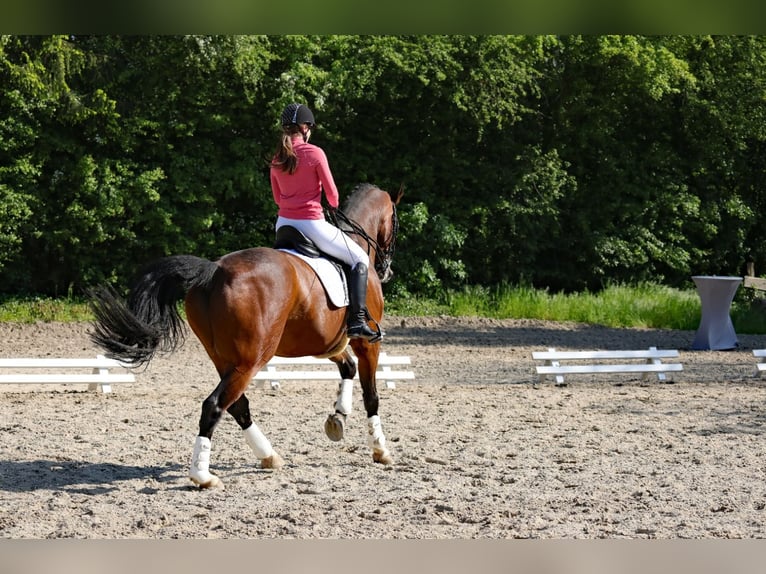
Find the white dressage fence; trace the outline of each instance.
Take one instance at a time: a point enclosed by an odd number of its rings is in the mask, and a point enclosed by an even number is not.
[[[110,393],[112,384],[135,382],[135,374],[126,371],[131,365],[99,355],[94,358],[0,358],[0,384],[88,384],[90,390],[100,389],[103,393]],[[260,388],[268,380],[272,389],[278,389],[282,380],[340,380],[338,367],[328,359],[307,356],[294,358],[274,357],[252,378]],[[414,380],[415,374],[410,370],[393,370],[392,366],[410,365],[411,361],[409,356],[391,356],[383,352],[379,357],[376,377],[378,381],[383,381],[388,389],[394,389],[396,380]],[[122,372],[113,372],[117,368]]]
[[[278,389],[282,380],[341,380],[337,365],[328,359],[306,356],[293,358],[281,357],[273,357],[264,368],[255,374],[253,378],[257,388],[263,388],[265,381],[269,381],[272,389]],[[411,361],[409,356],[390,356],[382,351],[379,356],[376,377],[377,381],[384,381],[387,388],[394,389],[396,380],[411,380],[415,378],[414,372],[409,370],[391,370],[392,366],[410,365]],[[299,367],[310,367],[304,370]],[[358,379],[358,373],[354,379]]]
[[[113,372],[114,369],[127,369],[131,365],[99,355],[95,358],[0,358],[0,384],[88,384],[90,390],[100,389],[104,393],[111,393],[111,384],[136,382],[134,374],[129,372]]]
[[[662,363],[663,359],[680,357],[677,350],[659,350],[655,347],[651,347],[647,350],[587,351],[557,351],[553,347],[544,352],[533,352],[533,359],[544,361],[544,365],[537,365],[536,370],[542,382],[549,376],[555,376],[556,383],[563,384],[565,374],[630,373],[643,373],[644,379],[651,373],[656,373],[660,381],[666,381],[666,373],[683,370],[682,364],[676,362],[672,363]],[[581,364],[573,364],[561,365],[562,361],[576,361]]]
[[[760,376],[766,369],[766,362],[760,361],[756,363],[756,368],[755,375]],[[754,357],[758,359],[762,359],[766,358],[766,349],[757,349],[753,351]]]

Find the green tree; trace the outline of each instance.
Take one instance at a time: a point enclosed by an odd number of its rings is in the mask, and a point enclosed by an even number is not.
[[[59,293],[105,280],[125,283],[142,263],[161,254],[188,252],[211,257],[248,246],[271,244],[276,209],[269,190],[268,163],[278,136],[277,118],[285,104],[300,100],[313,108],[319,125],[312,139],[326,150],[342,196],[362,181],[390,189],[405,184],[395,282],[386,287],[397,292],[439,296],[449,289],[475,284],[527,283],[556,290],[597,289],[609,282],[651,280],[686,286],[692,273],[739,273],[746,258],[754,258],[758,270],[766,269],[766,233],[758,218],[766,206],[764,170],[766,47],[761,36],[191,36],[1,36],[0,50],[0,291]]]
[[[6,69],[19,75],[20,95],[5,89],[3,116],[16,135],[27,133],[25,141],[14,140],[13,155],[29,163],[2,162],[3,211],[19,215],[12,240],[4,242],[15,250],[6,257],[14,272],[3,275],[2,289],[58,293],[106,279],[125,280],[147,259],[172,252],[194,252],[215,257],[248,241],[261,245],[273,212],[264,178],[266,153],[259,133],[269,129],[255,99],[269,56],[263,37],[99,37],[7,38]],[[22,264],[30,260],[40,261],[39,267]],[[29,107],[26,116],[17,112],[22,105]]]
[[[84,146],[86,138],[76,138],[72,132],[76,130],[80,134],[112,113],[112,104],[98,88],[84,94],[72,89],[68,81],[86,65],[85,55],[66,37],[22,37],[4,36],[0,41],[0,82],[4,87],[0,96],[0,189],[0,213],[3,217],[4,237],[0,265],[7,268],[2,276],[2,283],[24,290],[43,290],[51,284],[66,287],[66,280],[59,282],[62,277],[62,260],[80,270],[77,232],[75,223],[83,213],[80,205],[61,204],[57,191],[75,194],[79,191],[68,187],[69,179],[82,163],[84,153],[68,153]],[[76,156],[73,164],[68,160]]]
[[[679,162],[683,167],[688,187],[698,201],[698,217],[689,221],[683,232],[690,244],[695,273],[739,274],[744,272],[744,261],[750,257],[758,261],[758,269],[766,269],[765,234],[759,218],[766,205],[762,156],[766,136],[766,38],[759,36],[696,36],[692,37],[668,37],[664,42],[686,61],[696,80],[696,89],[683,93],[678,100],[677,112]]]
[[[516,36],[336,36],[284,39],[290,46],[292,73],[284,72],[279,76],[301,90],[308,102],[315,108],[319,129],[315,137],[326,149],[340,186],[347,189],[359,181],[369,181],[388,189],[405,185],[406,199],[400,210],[403,223],[401,245],[396,263],[398,288],[429,294],[470,281],[470,265],[480,269],[483,263],[466,261],[466,250],[476,242],[474,209],[492,210],[503,189],[496,187],[507,161],[494,138],[526,114],[525,95],[535,90],[537,70],[532,64],[541,56],[544,39]]]

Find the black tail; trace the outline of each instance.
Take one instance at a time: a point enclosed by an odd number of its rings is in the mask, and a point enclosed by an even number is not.
[[[90,334],[91,340],[106,351],[107,356],[139,366],[148,364],[156,352],[173,352],[184,340],[183,322],[176,305],[191,287],[207,287],[217,268],[216,264],[206,259],[188,255],[181,255],[163,258],[152,262],[143,269],[130,291],[126,303],[110,285],[91,291],[90,306],[96,318],[94,332]]]

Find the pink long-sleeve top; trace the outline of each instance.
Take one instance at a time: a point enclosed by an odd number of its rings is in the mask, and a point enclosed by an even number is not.
[[[270,170],[270,178],[274,200],[279,207],[278,215],[290,219],[324,219],[321,199],[323,190],[328,203],[332,207],[338,207],[339,195],[324,151],[315,145],[303,142],[301,135],[292,139],[293,150],[298,158],[296,170],[292,175],[273,164]]]

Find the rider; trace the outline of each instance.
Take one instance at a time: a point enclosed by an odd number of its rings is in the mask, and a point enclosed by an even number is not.
[[[368,254],[337,227],[325,220],[321,202],[323,191],[331,210],[338,209],[339,195],[324,151],[318,146],[308,143],[315,124],[313,113],[303,104],[291,103],[283,111],[281,117],[282,135],[270,167],[270,178],[274,200],[279,208],[275,229],[288,225],[295,227],[316,244],[321,251],[350,265],[349,288],[350,311],[347,327],[347,337],[371,339],[379,337],[379,333],[371,329],[367,323],[369,317],[366,305],[366,298],[369,258]]]

